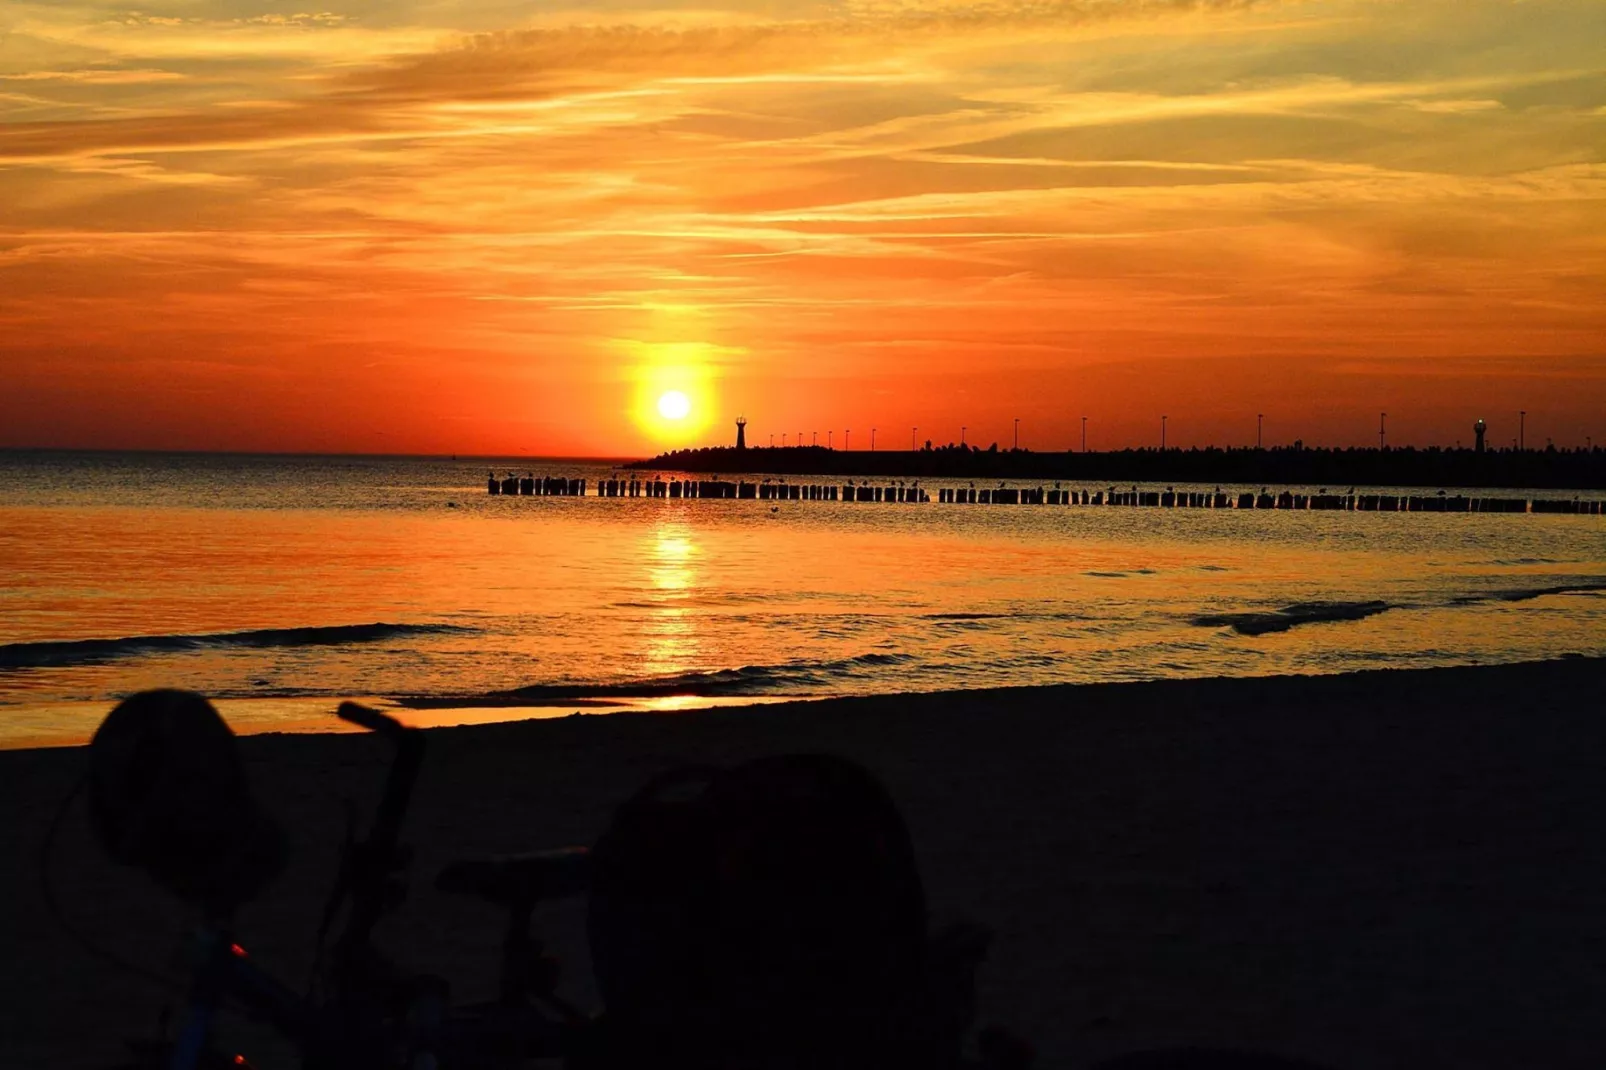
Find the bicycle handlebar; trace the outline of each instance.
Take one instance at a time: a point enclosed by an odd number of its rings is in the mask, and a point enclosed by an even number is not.
[[[350,895],[351,908],[346,927],[336,946],[336,972],[346,972],[363,958],[373,928],[386,908],[394,872],[405,862],[398,842],[401,826],[422,760],[425,739],[420,731],[404,726],[384,713],[350,701],[342,703],[336,712],[343,719],[390,738],[397,750],[387,775],[380,804],[366,842],[354,843],[348,849],[345,874],[326,913],[327,919],[341,896]]]
[[[352,701],[344,701],[338,707],[337,714],[341,719],[373,732],[396,738],[409,730],[393,718],[379,711]]]

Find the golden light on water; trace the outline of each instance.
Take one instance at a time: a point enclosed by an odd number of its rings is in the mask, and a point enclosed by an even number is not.
[[[698,637],[698,615],[683,604],[690,598],[697,585],[698,573],[695,560],[697,549],[691,528],[684,524],[661,524],[645,541],[646,577],[655,607],[645,623],[643,638],[646,644],[644,668],[650,675],[661,676],[683,673],[696,666],[700,648]]]
[[[1533,591],[1601,580],[1598,517],[1012,508],[987,510],[771,507],[769,502],[495,498],[452,488],[453,472],[478,481],[482,468],[417,459],[355,469],[346,484],[308,484],[286,507],[196,508],[180,499],[175,476],[84,488],[98,460],[80,461],[72,503],[29,505],[0,500],[0,558],[11,567],[0,644],[131,636],[223,634],[400,619],[462,623],[465,629],[287,648],[226,642],[0,674],[0,746],[84,743],[110,703],[77,699],[182,683],[207,693],[238,696],[224,712],[248,732],[327,724],[327,693],[482,695],[534,684],[641,680],[754,666],[774,669],[771,695],[830,694],[1146,678],[1329,672],[1344,668],[1532,660],[1569,652],[1598,655],[1606,632],[1606,602],[1591,590],[1511,601],[1487,593]],[[1321,623],[1254,637],[1195,623],[1200,614],[1376,599],[1401,607],[1372,618]],[[547,715],[496,709],[414,714],[417,724]],[[280,475],[238,501],[278,501],[292,481]],[[314,599],[285,598],[286,576],[317,590]],[[208,481],[236,480],[238,461],[220,459]],[[323,462],[283,461],[272,469],[321,472]],[[865,654],[910,654],[893,664]],[[167,501],[132,508],[157,492]]]

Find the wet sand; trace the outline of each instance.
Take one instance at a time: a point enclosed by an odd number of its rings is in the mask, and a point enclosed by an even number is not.
[[[655,772],[682,761],[725,761],[783,751],[832,751],[860,759],[885,779],[911,827],[935,918],[976,918],[999,933],[982,978],[982,1013],[1035,1041],[1045,1067],[1070,1066],[1146,1046],[1192,1043],[1251,1045],[1356,1068],[1598,1066],[1606,1041],[1606,662],[1584,659],[1504,667],[1019,689],[865,698],[698,712],[605,715],[434,730],[407,832],[417,851],[412,896],[380,933],[404,962],[451,977],[459,997],[487,996],[494,980],[498,919],[490,909],[434,892],[433,872],[454,856],[591,841],[617,801]],[[166,996],[91,959],[49,922],[38,886],[35,849],[52,813],[86,762],[82,749],[0,752],[0,847],[12,861],[0,879],[5,988],[0,1017],[5,1066],[107,1066],[125,1035],[150,1031]],[[290,829],[298,851],[289,872],[242,916],[241,937],[261,962],[296,984],[306,977],[319,908],[334,870],[348,796],[371,813],[386,755],[380,740],[351,734],[244,738],[255,789]],[[173,963],[183,915],[137,876],[104,863],[91,846],[79,804],[68,814],[54,864],[62,907],[94,941],[158,968]],[[588,997],[580,906],[562,904],[537,919],[569,966],[570,991]],[[250,1029],[238,1033],[261,1068],[288,1065]]]

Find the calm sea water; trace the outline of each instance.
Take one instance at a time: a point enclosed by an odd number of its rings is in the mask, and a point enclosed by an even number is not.
[[[1498,662],[1606,652],[1606,518],[1571,516],[1392,514],[708,501],[491,498],[483,490],[487,467],[606,478],[609,467],[588,462],[0,453],[0,746],[83,740],[118,695],[165,684],[212,694],[240,730],[312,727],[340,697],[412,698],[422,724],[568,713],[601,699],[663,709],[736,700],[1150,678],[1338,672],[1362,668]]]

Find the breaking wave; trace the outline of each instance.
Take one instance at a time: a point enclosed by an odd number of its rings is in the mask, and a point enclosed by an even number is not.
[[[74,666],[155,654],[229,648],[287,648],[368,643],[414,635],[472,633],[474,629],[444,624],[404,624],[382,623],[256,630],[192,635],[159,635],[0,644],[0,670]]]
[[[1359,620],[1397,608],[1386,601],[1367,601],[1363,602],[1316,602],[1296,604],[1272,611],[1250,611],[1196,616],[1191,620],[1195,625],[1210,627],[1226,626],[1243,635],[1253,636],[1284,632],[1304,624]]]
[[[1258,610],[1201,615],[1190,618],[1194,625],[1209,627],[1230,627],[1239,634],[1253,636],[1284,632],[1299,625],[1364,619],[1393,609],[1406,608],[1434,608],[1435,604],[1411,606],[1375,600],[1351,602],[1332,601],[1301,603],[1270,611]],[[1460,607],[1492,603],[1511,603],[1527,601],[1547,596],[1570,594],[1596,594],[1606,592],[1606,581],[1586,581],[1540,587],[1489,591],[1457,596],[1436,605],[1441,608]]]
[[[834,678],[859,675],[866,671],[918,660],[912,653],[871,653],[827,662],[797,662],[765,666],[746,666],[703,672],[694,672],[608,683],[597,682],[539,684],[476,695],[420,695],[395,697],[398,704],[415,709],[539,705],[583,700],[647,698],[678,695],[709,697],[751,696],[771,694],[805,694],[825,686]]]
[[[1531,588],[1523,588],[1466,596],[1455,600],[1455,604],[1468,604],[1487,601],[1510,602],[1525,601],[1551,595],[1606,592],[1606,581],[1596,581]]]

